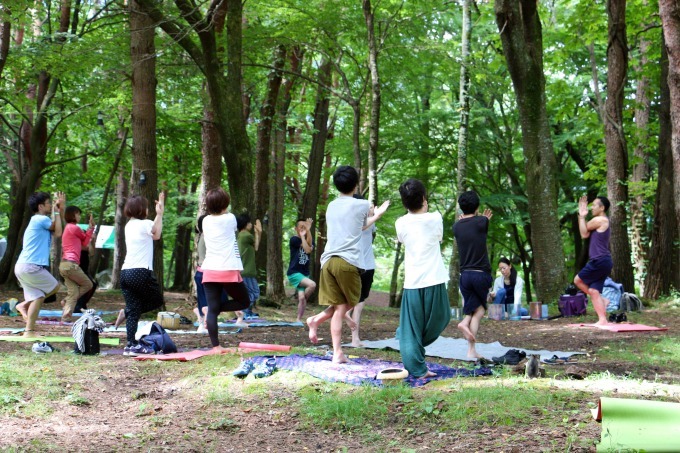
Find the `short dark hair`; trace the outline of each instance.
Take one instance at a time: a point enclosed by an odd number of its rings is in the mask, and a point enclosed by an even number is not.
[[[208,214],[204,214],[200,216],[199,216],[197,220],[196,231],[198,233],[202,233],[203,231],[203,221],[207,215]]]
[[[401,196],[402,203],[405,208],[410,211],[415,211],[421,209],[427,196],[427,192],[425,187],[421,181],[416,179],[411,178],[401,184],[399,188],[399,192]]]
[[[353,198],[357,199],[364,200],[364,198],[361,194],[357,193],[354,193],[353,196]]]
[[[228,193],[220,187],[216,189],[212,189],[207,193],[206,198],[206,205],[207,209],[210,214],[218,214],[227,209],[230,203],[230,197]]]
[[[76,221],[76,214],[80,214],[82,212],[81,209],[76,206],[68,206],[65,210],[64,216],[64,220],[68,223],[75,223]]]
[[[295,224],[296,228],[297,226],[300,222],[306,222],[306,219],[304,217],[300,217],[296,220]]]
[[[124,215],[129,218],[134,218],[142,220],[147,218],[148,202],[146,198],[141,196],[133,196],[127,200],[124,209]]]
[[[605,212],[608,212],[609,209],[611,204],[607,197],[603,196],[597,196],[596,199],[599,199],[601,202],[605,210]]]
[[[467,191],[461,194],[458,199],[458,204],[464,215],[465,214],[474,214],[479,207],[480,201],[478,194],[474,191],[470,190],[472,191]]]
[[[251,222],[251,218],[249,214],[244,212],[236,217],[237,225],[237,230],[240,231],[246,228],[247,224]]]
[[[30,208],[33,213],[37,213],[39,210],[38,206],[45,203],[46,201],[51,200],[50,194],[45,192],[35,192],[29,197],[28,204]]]
[[[349,166],[340,166],[334,171],[333,176],[333,181],[335,186],[341,193],[345,194],[353,192],[357,186],[359,182],[359,177],[357,171],[353,167]]]

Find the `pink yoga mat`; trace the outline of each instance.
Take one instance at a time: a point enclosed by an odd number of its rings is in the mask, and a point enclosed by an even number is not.
[[[182,352],[167,354],[163,354],[141,355],[134,358],[137,360],[151,360],[174,361],[190,361],[205,356],[218,354],[210,350],[194,350],[192,351]],[[223,353],[232,353],[238,351],[234,348],[229,348],[229,350]]]
[[[613,323],[605,325],[586,324],[582,323],[580,324],[568,324],[569,327],[585,327],[596,328],[609,331],[616,332],[648,331],[667,331],[667,328],[662,328],[650,326],[639,324],[617,323]]]
[[[286,352],[291,351],[292,347],[287,345],[270,344],[250,343],[242,342],[238,344],[240,349],[248,349],[270,351],[282,351]]]

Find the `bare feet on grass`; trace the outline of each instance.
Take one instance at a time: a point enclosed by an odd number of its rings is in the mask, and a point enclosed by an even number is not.
[[[467,357],[470,358],[483,359],[484,357],[474,350],[469,350],[467,354]]]
[[[22,317],[25,322],[28,322],[27,304],[24,301],[23,303],[17,304],[15,307],[16,311],[20,313]]]
[[[462,333],[465,339],[470,342],[475,342],[476,340],[475,336],[472,333],[468,326],[462,323],[458,323],[457,327]]]
[[[606,325],[610,324],[608,320],[606,319],[602,320],[597,320],[599,321],[594,324],[596,325]]]
[[[123,322],[126,319],[125,314],[125,310],[123,309],[122,308],[119,312],[118,316],[114,324],[114,327],[117,329]]]
[[[316,344],[318,341],[317,332],[318,328],[318,324],[315,320],[313,316],[312,317],[308,317],[306,320],[306,324],[308,325],[309,329],[309,338],[312,343]]]
[[[364,343],[357,339],[357,340],[352,339],[351,346],[356,348],[360,347],[364,347],[365,346]]]
[[[348,363],[349,361],[342,351],[333,354],[332,362],[337,364]]]
[[[231,352],[231,350],[227,348],[225,348],[220,345],[216,346],[214,346],[211,351],[215,354],[220,354],[227,353]]]

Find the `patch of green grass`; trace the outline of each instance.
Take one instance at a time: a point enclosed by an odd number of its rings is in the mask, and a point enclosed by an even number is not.
[[[677,338],[667,337],[660,338],[652,338],[646,341],[631,342],[625,340],[610,344],[609,348],[604,348],[598,351],[598,356],[603,360],[635,363],[639,366],[655,366],[667,368],[676,369],[680,366],[680,343]]]
[[[370,425],[382,425],[387,421],[389,407],[401,398],[408,398],[412,392],[411,388],[400,386],[383,388],[361,387],[347,391],[345,386],[334,385],[319,387],[307,387],[300,392],[300,412],[308,423],[326,429],[330,429],[350,431],[360,428],[370,430]]]
[[[80,395],[71,393],[66,396],[66,400],[70,405],[79,406],[88,406],[92,403],[87,398]]]

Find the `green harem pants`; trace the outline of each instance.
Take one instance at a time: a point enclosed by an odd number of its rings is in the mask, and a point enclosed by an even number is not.
[[[450,320],[450,308],[446,285],[442,283],[434,286],[416,289],[403,289],[400,314],[400,324],[396,335],[399,341],[402,360],[406,370],[414,377],[421,377],[426,374],[428,370],[425,364],[425,347],[433,343],[447,326]]]

